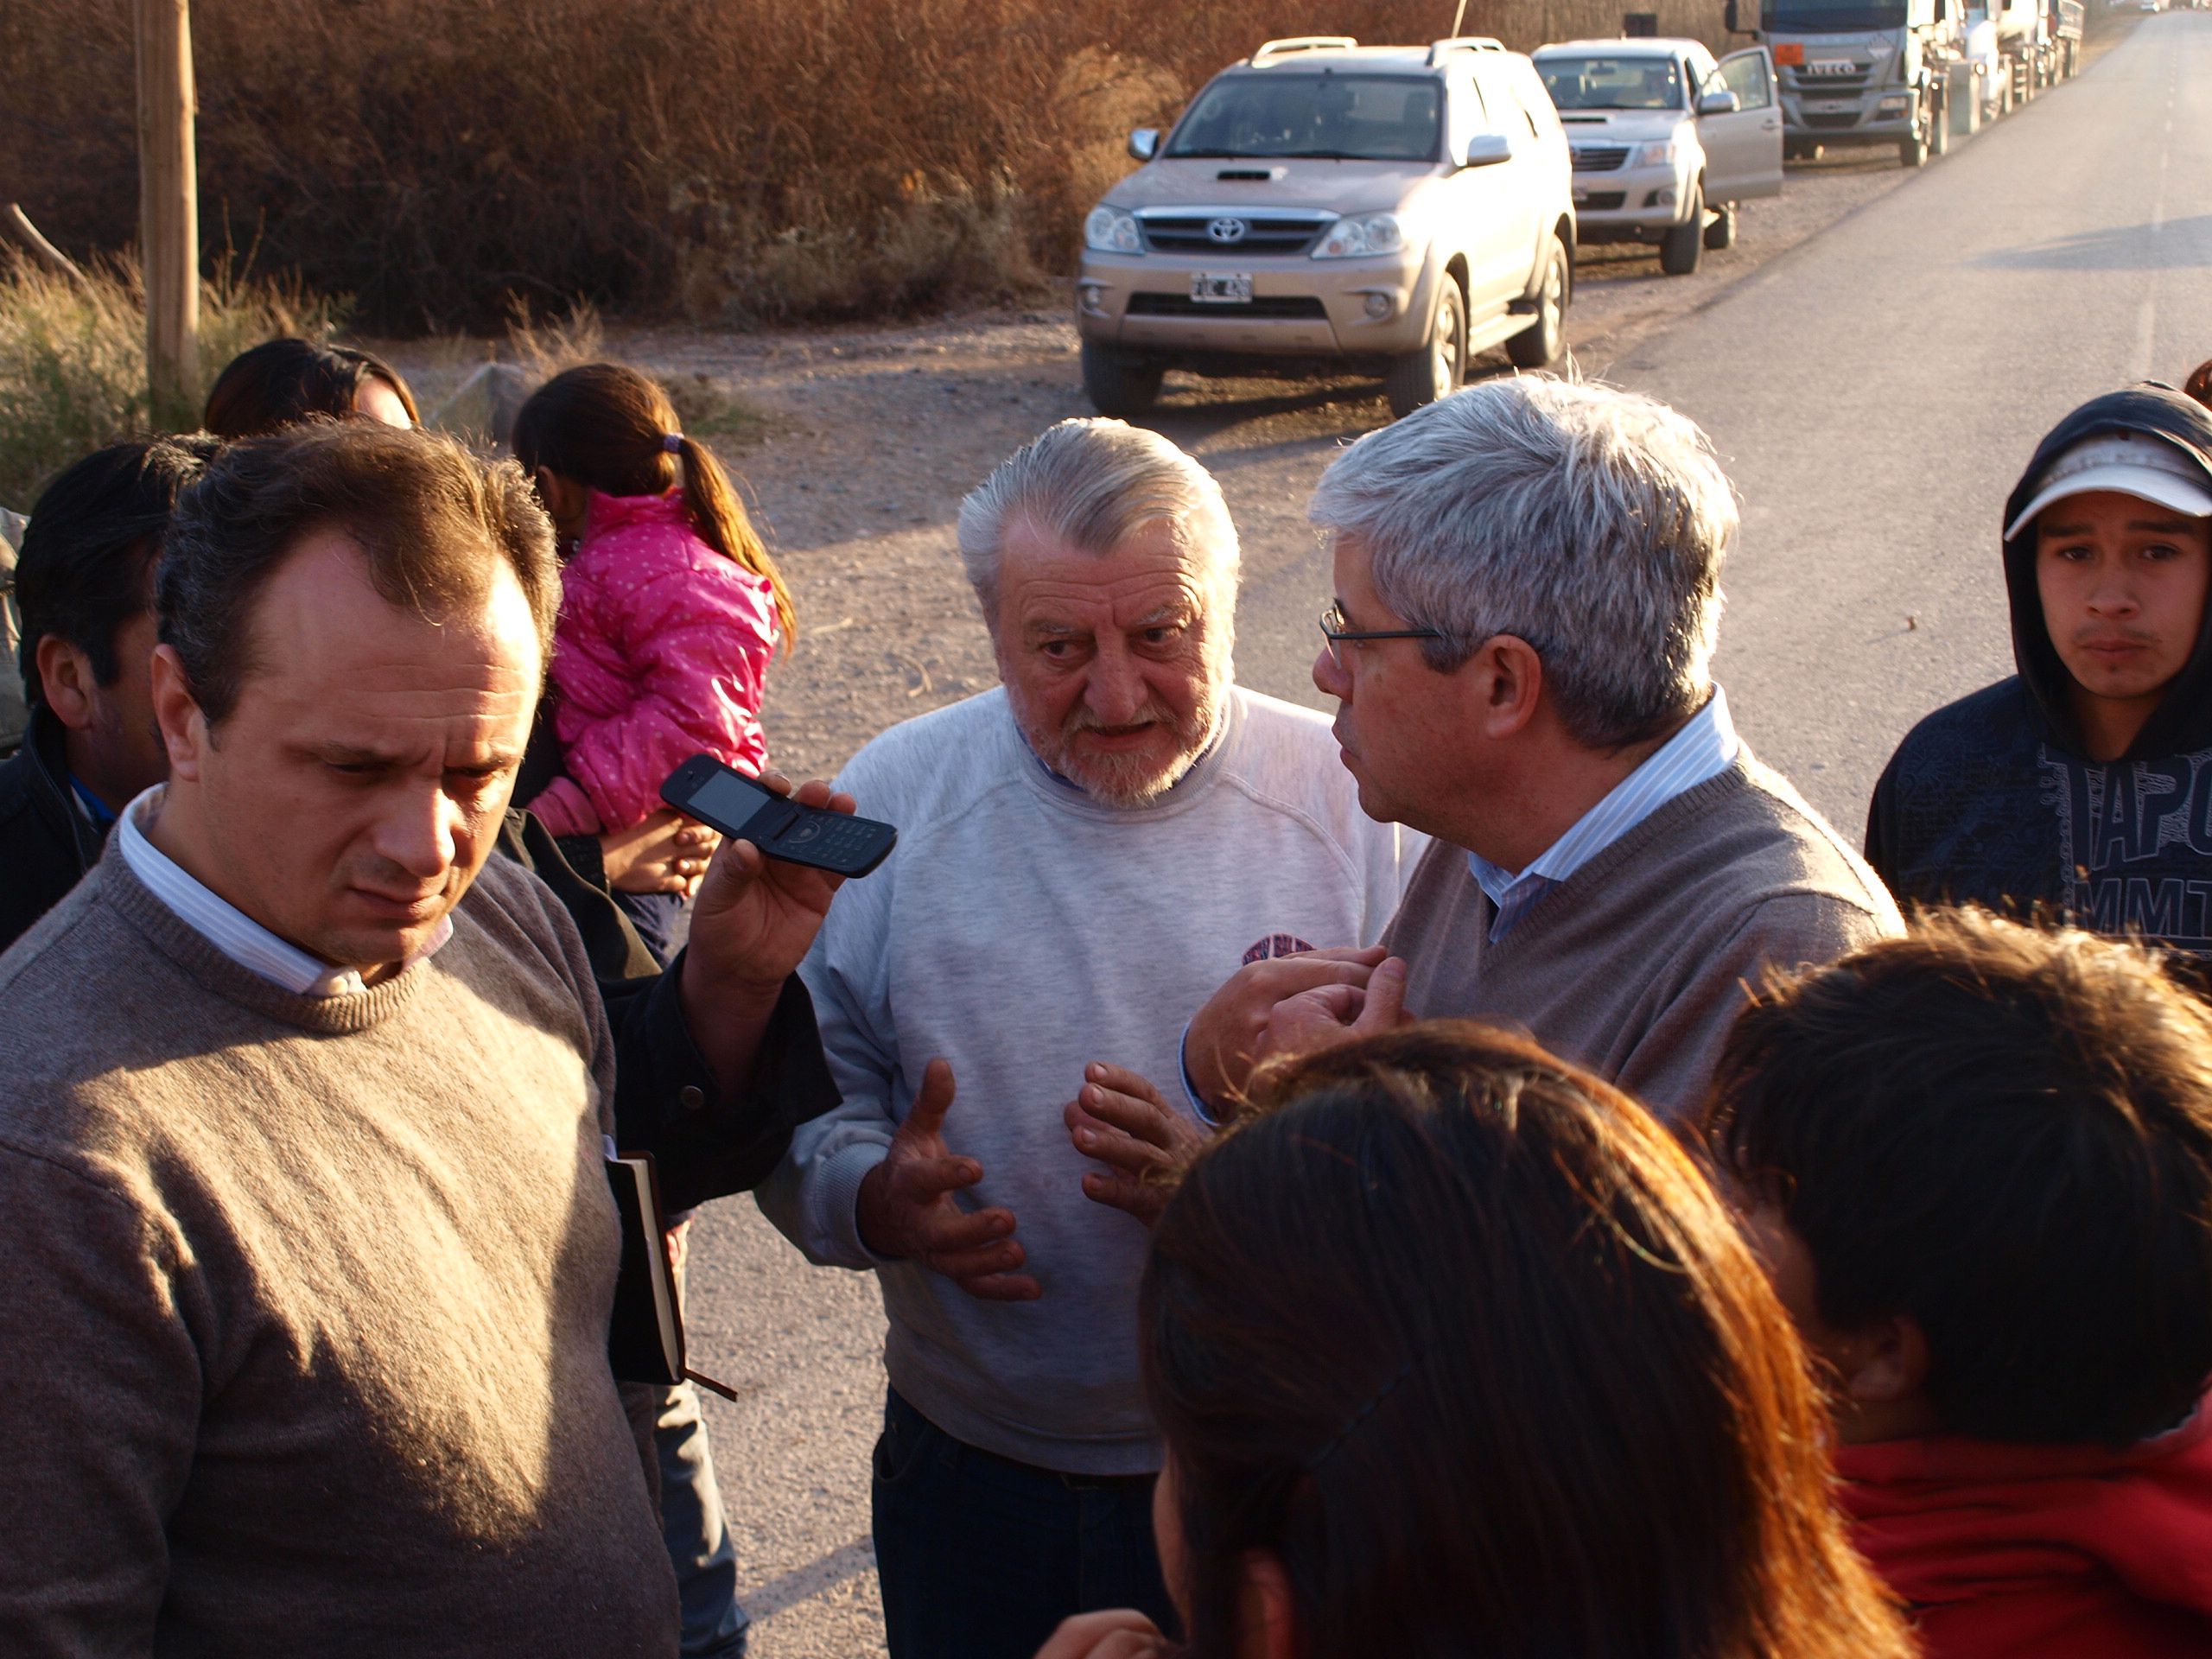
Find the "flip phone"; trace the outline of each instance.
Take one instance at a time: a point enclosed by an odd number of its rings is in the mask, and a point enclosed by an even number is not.
[[[805,806],[778,795],[709,753],[698,753],[682,763],[661,787],[661,797],[669,805],[730,837],[750,841],[768,856],[851,878],[865,877],[879,866],[896,845],[897,831],[890,823]]]

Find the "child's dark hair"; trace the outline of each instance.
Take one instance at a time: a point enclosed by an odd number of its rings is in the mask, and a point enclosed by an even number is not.
[[[526,401],[515,419],[512,444],[518,460],[532,476],[540,467],[612,497],[658,495],[681,483],[685,509],[696,532],[711,547],[771,584],[785,644],[796,640],[797,618],[789,591],[721,465],[706,448],[679,431],[679,420],[664,391],[650,378],[625,365],[603,363],[575,367],[552,378]]]
[[[2212,1012],[2176,984],[2146,950],[2071,930],[2038,930],[1971,909],[1922,913],[1907,938],[1883,942],[1769,990],[1739,1019],[1725,1049],[1705,1122],[1720,1163],[1780,1205],[1815,1262],[1820,1317],[1844,1330],[1901,1313],[1921,1325],[1930,1352],[1927,1393],[1944,1430],[1997,1441],[2126,1445],[2175,1426],[2212,1378]]]
[[[204,429],[221,437],[234,440],[276,431],[320,415],[342,418],[353,413],[364,383],[380,380],[397,396],[412,422],[419,426],[421,416],[412,392],[397,370],[374,355],[359,350],[288,337],[268,340],[238,355],[225,367],[209,394],[203,418]]]

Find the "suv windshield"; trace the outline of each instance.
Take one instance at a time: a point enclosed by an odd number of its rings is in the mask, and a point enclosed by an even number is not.
[[[1681,74],[1675,59],[1647,56],[1614,57],[1559,57],[1538,58],[1535,65],[1557,108],[1561,111],[1599,109],[1667,110],[1683,108],[1683,91]]]
[[[1763,0],[1761,26],[1764,30],[1788,33],[1867,32],[1901,29],[1906,22],[1907,9],[1904,4],[1878,4],[1872,0]]]
[[[1376,161],[1434,161],[1440,153],[1441,85],[1436,79],[1264,72],[1221,77],[1205,90],[1179,126],[1165,153],[1169,157],[1297,157]]]

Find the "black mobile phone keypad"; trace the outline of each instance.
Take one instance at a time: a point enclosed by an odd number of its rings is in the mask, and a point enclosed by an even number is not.
[[[873,825],[840,816],[808,814],[787,833],[777,839],[777,849],[804,849],[810,857],[817,857],[836,863],[849,862],[864,855],[874,844],[876,832]]]

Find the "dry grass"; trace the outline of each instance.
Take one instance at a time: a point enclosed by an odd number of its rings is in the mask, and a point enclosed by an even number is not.
[[[88,265],[82,283],[43,271],[19,257],[0,256],[0,502],[25,511],[48,477],[91,450],[152,427],[196,427],[198,410],[150,410],[148,405],[143,287],[137,265],[127,257],[102,257]],[[200,352],[203,385],[238,351],[278,334],[329,333],[343,318],[343,306],[308,294],[295,282],[236,279],[226,270],[202,286]]]
[[[203,212],[315,287],[358,295],[364,321],[396,333],[498,323],[515,296],[557,308],[581,296],[602,305],[720,321],[880,315],[1021,291],[1071,266],[1079,216],[1125,167],[1120,143],[1128,126],[1165,123],[1208,76],[1269,35],[1342,31],[1371,41],[1426,41],[1450,28],[1454,0],[1251,0],[1247,5],[1170,6],[1153,0],[232,0],[196,9]],[[127,245],[136,213],[130,58],[126,0],[13,0],[0,10],[0,60],[11,67],[0,113],[0,198],[16,195],[49,235],[75,251]],[[1719,9],[1709,0],[1470,0],[1465,27],[1520,46],[1620,28],[1619,4],[1655,7],[1664,29],[1712,33]]]

